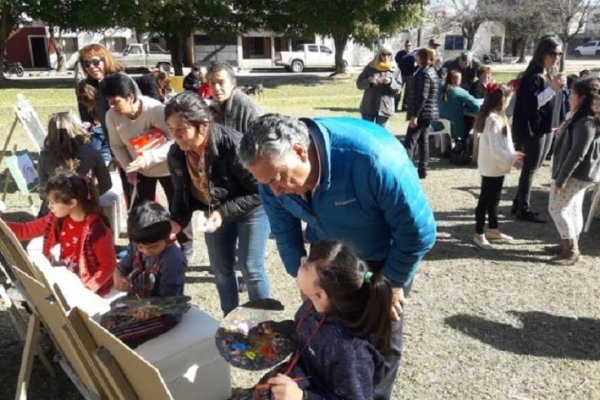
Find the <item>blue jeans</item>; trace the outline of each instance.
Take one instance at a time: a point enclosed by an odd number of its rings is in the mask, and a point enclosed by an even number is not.
[[[271,297],[268,277],[265,268],[265,262],[266,246],[270,231],[270,227],[267,215],[262,206],[238,221],[225,223],[214,233],[205,233],[205,237],[211,268],[214,273],[222,309],[225,316],[239,305],[238,285],[235,273],[235,254],[236,244],[239,240],[238,252],[239,268],[242,272],[244,280],[248,289],[249,299],[253,300]]]

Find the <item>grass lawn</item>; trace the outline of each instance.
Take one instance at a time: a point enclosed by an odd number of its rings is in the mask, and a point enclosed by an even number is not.
[[[436,245],[421,263],[409,300],[404,329],[404,352],[392,399],[436,400],[493,399],[527,400],[540,399],[600,399],[600,311],[598,307],[600,271],[600,222],[595,219],[589,233],[582,233],[580,243],[583,256],[579,265],[567,268],[553,264],[542,248],[558,240],[553,224],[531,224],[513,219],[509,212],[519,176],[515,171],[506,177],[500,207],[500,228],[517,239],[512,244],[495,244],[494,250],[482,251],[473,244],[474,210],[478,198],[481,178],[475,165],[455,167],[433,150],[429,175],[421,183],[434,211],[439,233]],[[289,77],[241,77],[239,84],[255,83],[264,78],[265,95],[258,101],[265,111],[301,116],[336,115],[357,116],[362,93],[355,88],[354,79],[338,80],[302,74]],[[72,82],[36,82],[32,80],[18,88],[8,88],[0,81],[0,140],[4,141],[14,117],[12,106],[19,91],[30,99],[44,126],[50,113],[77,109]],[[192,302],[215,318],[222,316],[202,235],[197,234],[194,246],[196,254],[186,273],[186,294],[192,296]],[[5,312],[0,308],[0,399],[13,398],[22,349]],[[268,240],[266,266],[270,278],[272,296],[283,302],[290,317],[300,304],[294,280],[285,274],[274,240]],[[36,361],[28,398],[44,400],[79,400],[81,396],[61,372],[52,380]],[[546,213],[550,175],[547,161],[535,177],[531,206],[549,220]],[[233,386],[250,387],[262,373],[232,369]],[[10,192],[7,201],[11,210],[32,213],[24,196]],[[32,143],[18,124],[13,142],[21,149],[32,149]],[[394,134],[405,133],[404,114],[397,114],[387,125]],[[495,78],[506,83],[517,72],[496,73]],[[36,207],[40,201],[34,193]]]

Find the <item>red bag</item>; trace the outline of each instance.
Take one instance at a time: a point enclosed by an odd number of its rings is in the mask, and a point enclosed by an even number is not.
[[[149,132],[144,133],[135,138],[129,139],[129,143],[134,149],[138,155],[141,155],[144,151],[156,148],[162,145],[167,142],[165,135],[160,129],[151,126]]]

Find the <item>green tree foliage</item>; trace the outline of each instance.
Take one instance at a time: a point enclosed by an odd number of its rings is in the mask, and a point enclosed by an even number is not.
[[[168,50],[170,51],[176,75],[182,75],[186,52],[186,42],[190,37],[192,33],[198,30],[208,33],[226,32],[230,33],[239,31],[240,27],[238,20],[233,13],[228,1],[204,0],[121,0],[111,3],[115,15],[120,16],[120,25],[134,28],[139,32],[155,33],[165,38]]]
[[[235,8],[239,13],[241,17],[252,16],[255,21],[260,20],[263,26],[276,32],[299,37],[316,34],[333,37],[335,45],[336,73],[341,73],[345,71],[345,65],[343,59],[343,52],[349,39],[368,45],[383,34],[393,34],[401,29],[418,22],[421,16],[420,0],[277,0],[273,1],[259,0],[234,0]],[[247,17],[241,23],[247,26]]]

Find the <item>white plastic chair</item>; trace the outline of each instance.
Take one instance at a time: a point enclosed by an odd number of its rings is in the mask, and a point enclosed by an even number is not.
[[[447,149],[446,142],[446,134],[450,140],[451,136],[451,124],[450,120],[446,119],[441,119],[436,120],[443,125],[443,129],[434,131],[435,130],[430,131],[429,135],[435,137],[435,144],[438,149],[443,153]]]
[[[588,213],[584,227],[584,232],[586,233],[588,232],[595,213],[595,211],[600,201],[600,183],[596,183],[594,186],[591,204]]]

